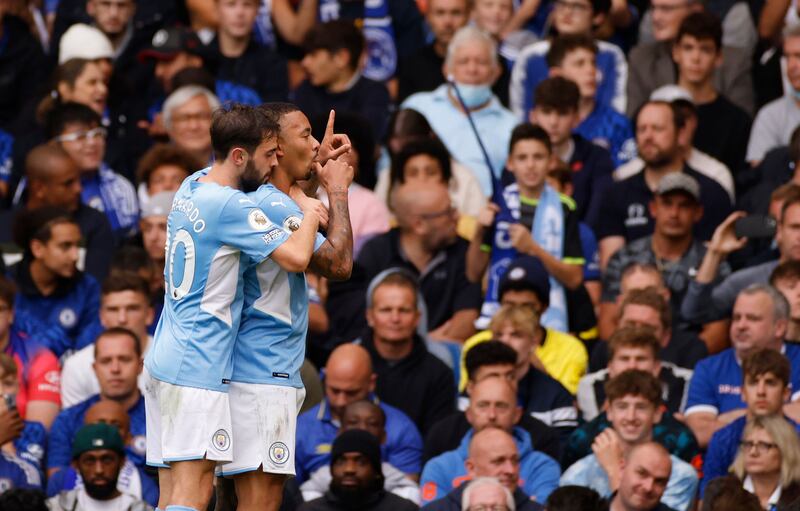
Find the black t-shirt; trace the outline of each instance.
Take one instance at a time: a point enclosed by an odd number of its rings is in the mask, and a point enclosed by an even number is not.
[[[400,60],[397,74],[399,90],[398,101],[401,102],[414,93],[434,90],[446,80],[441,72],[445,57],[440,57],[435,51],[432,44],[422,48],[410,56]]]
[[[630,177],[612,184],[608,189],[596,232],[598,240],[612,236],[621,236],[625,238],[626,243],[651,234],[654,228],[654,222],[649,212],[649,204],[655,195],[645,182],[645,170]],[[694,231],[695,237],[700,240],[709,240],[715,229],[733,210],[729,196],[717,182],[701,174],[688,166],[684,166],[683,172],[695,178],[700,186],[700,199],[704,209],[702,218],[695,226]]]
[[[203,51],[204,64],[216,79],[218,92],[220,88],[227,88],[225,97],[237,97],[237,89],[255,92],[262,102],[284,101],[288,98],[289,90],[287,63],[283,56],[271,49],[258,43],[251,39],[243,54],[234,58],[224,56],[220,51],[218,40],[216,36]]]
[[[720,93],[714,101],[696,106],[698,123],[693,142],[695,147],[719,160],[726,165],[735,177],[745,164],[745,158],[752,120],[746,112],[723,96]]]
[[[327,117],[331,109],[341,112],[349,112],[360,115],[368,120],[375,136],[376,140],[382,140],[388,123],[390,100],[388,90],[384,84],[362,77],[349,90],[337,93],[328,92],[324,87],[315,87],[307,80],[300,84],[294,94],[294,100],[298,107],[311,119],[321,116]]]
[[[482,302],[481,284],[468,282],[465,272],[467,241],[460,237],[451,245],[434,257],[422,275],[411,262],[403,255],[399,245],[399,229],[395,228],[386,233],[374,237],[365,243],[354,263],[351,279],[347,281],[329,283],[329,296],[325,306],[330,319],[331,331],[328,337],[338,342],[352,340],[362,333],[365,327],[366,291],[370,281],[382,271],[392,267],[406,268],[419,278],[420,290],[425,300],[429,330],[437,328],[460,310],[472,309],[479,310]]]

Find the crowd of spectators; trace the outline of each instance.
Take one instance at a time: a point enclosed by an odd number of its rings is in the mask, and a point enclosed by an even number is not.
[[[786,0],[0,0],[0,472],[0,510],[149,510],[158,503],[158,478],[146,461],[142,360],[159,319],[165,294],[164,269],[175,255],[165,247],[174,194],[185,178],[213,161],[209,128],[213,111],[234,103],[295,102],[308,117],[318,139],[333,109],[336,128],[353,142],[345,158],[357,175],[348,193],[356,259],[349,281],[330,281],[309,272],[309,328],[302,377],[307,393],[293,450],[297,473],[285,486],[282,510],[608,510],[800,510],[800,3]],[[216,510],[236,509],[230,483],[217,480]],[[327,202],[311,181],[306,191]]]

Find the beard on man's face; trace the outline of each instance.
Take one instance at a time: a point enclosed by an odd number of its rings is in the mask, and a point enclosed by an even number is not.
[[[357,507],[382,489],[384,485],[383,476],[379,475],[375,475],[373,479],[362,481],[356,486],[344,485],[337,479],[333,479],[330,484],[330,491],[338,498],[348,507]]]
[[[264,182],[264,177],[258,170],[252,160],[248,160],[246,164],[245,169],[240,179],[240,186],[242,191],[246,193],[252,192],[258,189]]]
[[[116,490],[117,482],[117,477],[112,480],[104,479],[94,482],[88,480],[84,480],[84,486],[88,495],[94,499],[99,500],[107,500],[113,497]]]

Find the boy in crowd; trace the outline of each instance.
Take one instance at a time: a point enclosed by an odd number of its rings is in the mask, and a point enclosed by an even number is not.
[[[596,437],[592,446],[593,453],[581,459],[568,468],[561,477],[561,485],[573,484],[590,487],[602,495],[609,497],[619,490],[623,461],[636,446],[653,441],[653,427],[662,418],[661,384],[652,374],[637,370],[629,370],[608,381],[606,388],[608,407],[608,418],[612,426]],[[672,470],[661,502],[676,510],[685,511],[691,508],[698,483],[698,477],[693,466],[671,454]]]
[[[550,275],[550,287],[549,306],[542,319],[543,325],[563,331],[568,331],[565,293],[567,289],[577,289],[582,283],[583,250],[580,241],[575,202],[570,198],[560,194],[546,183],[547,170],[552,153],[550,138],[542,128],[528,124],[521,124],[512,131],[507,166],[514,176],[515,182],[507,186],[495,198],[500,204],[489,203],[479,217],[478,227],[467,252],[466,265],[468,279],[478,282],[489,265],[489,284],[482,312],[485,318],[491,317],[499,306],[498,299],[499,280],[510,263],[520,255],[529,255],[539,258]]]
[[[550,40],[543,40],[528,46],[519,54],[513,69],[510,90],[511,109],[520,119],[525,118],[538,101],[533,96],[538,84],[548,76],[548,64],[545,57],[552,44]],[[597,99],[599,103],[610,106],[620,112],[625,112],[627,101],[625,87],[628,75],[628,67],[625,56],[619,47],[606,41],[597,41],[599,50],[596,64],[600,70],[602,78],[598,86]],[[611,8],[611,2],[607,0],[567,0],[554,3],[551,19],[556,32],[560,35],[582,34],[592,37],[594,28],[602,24]]]
[[[705,11],[700,11],[691,14],[682,22],[672,48],[672,57],[676,64],[678,75],[677,84],[685,89],[691,94],[697,117],[697,128],[694,135],[693,146],[724,163],[734,176],[743,168],[752,119],[743,109],[733,103],[719,91],[714,82],[714,73],[722,65],[722,25],[715,15]]]
[[[541,126],[549,136],[554,156],[566,164],[572,172],[573,184],[573,197],[576,204],[579,219],[594,229],[598,221],[602,193],[612,182],[613,162],[608,150],[592,143],[580,134],[572,132],[580,125],[580,113],[581,91],[573,81],[559,75],[542,81],[536,89],[537,104],[531,112],[529,118],[530,122]]]
[[[630,160],[636,153],[636,146],[630,121],[624,115],[610,107],[597,101],[598,79],[597,59],[599,50],[596,41],[588,34],[566,34],[554,39],[547,54],[547,63],[550,69],[550,76],[560,76],[575,82],[581,92],[578,113],[580,124],[574,129],[576,133],[608,150],[616,167]]]

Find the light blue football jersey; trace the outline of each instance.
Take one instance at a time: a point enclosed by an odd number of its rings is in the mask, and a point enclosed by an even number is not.
[[[204,169],[187,178],[176,193],[168,219],[165,273],[165,300],[163,310],[153,338],[153,345],[146,358],[145,365],[153,377],[172,384],[226,392],[232,373],[232,360],[235,341],[239,327],[243,302],[243,271],[264,260],[290,236],[284,229],[268,220],[264,212],[241,191],[211,183],[202,183],[197,180],[208,173],[209,169]]]
[[[243,315],[234,352],[234,364],[232,380],[238,382],[303,387],[299,372],[305,356],[305,344],[308,325],[308,292],[305,274],[301,272],[288,272],[268,258],[256,266],[247,269],[244,278],[244,302]],[[271,223],[279,225],[287,234],[298,228],[303,218],[300,208],[291,198],[269,183],[248,195],[266,214]],[[317,233],[314,248],[314,252],[324,243],[325,237]]]

